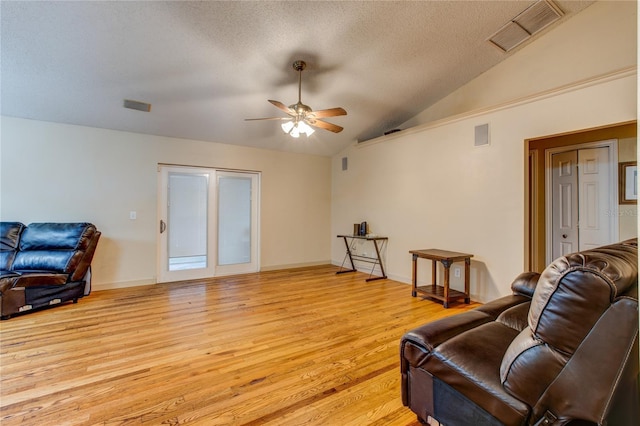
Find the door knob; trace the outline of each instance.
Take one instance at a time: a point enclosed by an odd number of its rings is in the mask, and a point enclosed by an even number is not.
[[[163,233],[166,229],[166,223],[162,220],[160,220],[160,233]]]
[[[562,236],[565,240],[568,236],[567,234],[563,234]]]

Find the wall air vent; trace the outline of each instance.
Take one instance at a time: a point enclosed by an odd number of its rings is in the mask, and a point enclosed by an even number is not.
[[[559,7],[550,0],[539,0],[530,6],[506,24],[487,40],[504,52],[508,52],[530,38],[534,35],[561,18],[563,14]]]
[[[151,104],[143,102],[125,99],[124,102],[124,107],[130,109],[132,109],[145,112],[150,112],[151,108]]]

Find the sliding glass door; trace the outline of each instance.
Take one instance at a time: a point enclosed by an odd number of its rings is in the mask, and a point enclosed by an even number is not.
[[[232,274],[255,272],[259,270],[258,243],[259,174],[200,168],[169,166],[159,166],[158,282],[162,282],[195,279]]]

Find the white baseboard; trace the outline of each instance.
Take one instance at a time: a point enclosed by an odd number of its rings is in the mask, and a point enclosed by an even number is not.
[[[127,281],[112,283],[92,283],[92,292],[95,291],[111,290],[114,289],[135,287],[149,285],[157,284],[156,279],[147,279],[145,280],[141,280]]]
[[[311,262],[300,263],[292,264],[277,265],[267,266],[262,266],[260,269],[261,272],[264,272],[280,270],[306,267],[317,266],[331,264],[330,260],[323,260],[325,261]]]

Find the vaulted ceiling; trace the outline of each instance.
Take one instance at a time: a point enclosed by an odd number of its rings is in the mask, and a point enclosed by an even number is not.
[[[2,115],[166,136],[331,156],[354,142],[375,138],[406,121],[518,50],[503,53],[486,39],[535,1],[508,1],[324,1],[306,2],[278,1],[118,1],[47,2],[1,1],[1,109]],[[302,76],[302,101],[315,110],[341,106],[349,115],[325,119],[345,128],[340,134],[318,129],[312,136],[295,139],[283,133],[277,121],[244,121],[245,118],[285,116],[266,100],[279,100],[287,106],[298,101],[298,76],[291,63],[300,58],[308,64]],[[589,5],[593,1],[554,1],[565,14],[557,26]],[[149,113],[122,107],[126,98],[153,104]]]

